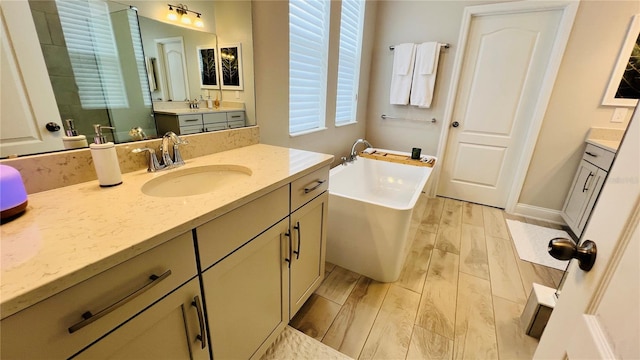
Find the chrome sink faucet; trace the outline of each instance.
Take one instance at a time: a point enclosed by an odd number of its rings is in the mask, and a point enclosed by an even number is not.
[[[163,166],[172,167],[180,166],[185,164],[183,159],[179,150],[180,145],[188,144],[188,141],[182,139],[177,135],[173,132],[168,132],[163,136],[162,143],[160,150],[161,150],[161,157]],[[173,151],[174,157],[172,160],[169,151],[169,141],[173,142]]]
[[[356,150],[357,145],[361,144],[365,144],[365,149],[374,147],[366,140],[364,139],[359,139],[354,142],[354,143],[352,147],[350,155],[348,160],[349,162],[353,161],[357,158],[357,154],[358,154]]]
[[[149,152],[148,172],[154,172],[180,166],[185,164],[183,159],[179,150],[180,145],[188,144],[188,141],[181,139],[179,136],[172,132],[167,132],[162,139],[162,143],[160,147],[161,157],[162,163],[157,159],[155,150],[147,147],[141,148],[132,149],[132,153]],[[169,141],[173,142],[173,160],[171,157],[169,151]]]

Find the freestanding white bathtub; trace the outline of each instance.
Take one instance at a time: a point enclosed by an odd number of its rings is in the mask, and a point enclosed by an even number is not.
[[[432,171],[431,167],[407,165],[358,157],[357,160],[345,166],[341,164],[330,171],[328,227],[326,253],[327,261],[381,282],[393,282],[398,279],[425,208],[427,198],[420,196],[426,185]]]

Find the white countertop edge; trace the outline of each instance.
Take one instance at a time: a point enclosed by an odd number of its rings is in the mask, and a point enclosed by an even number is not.
[[[330,164],[334,156],[261,144],[258,144],[188,160],[186,166],[202,166],[208,162],[219,163],[223,157],[236,158],[228,163],[242,164],[252,168],[251,164],[264,167],[255,175],[270,178],[269,182],[245,191],[240,191],[241,195],[218,206],[205,208],[198,210],[189,210],[196,215],[186,219],[177,219],[173,216],[166,221],[167,225],[138,240],[132,241],[110,252],[106,251],[97,257],[92,252],[93,258],[82,265],[76,265],[51,274],[43,274],[31,283],[5,290],[5,281],[15,281],[20,276],[12,276],[12,268],[5,272],[5,266],[2,267],[2,288],[0,294],[0,310],[1,318],[5,318],[134,257],[236,208],[291,182],[296,179]],[[40,199],[46,199],[56,195],[66,199],[75,192],[89,191],[94,196],[109,198],[109,192],[97,189],[97,180],[79,184],[29,195],[30,207]],[[277,175],[272,179],[268,174],[272,174],[271,170],[264,170],[270,165],[249,161],[242,163],[238,158],[245,158],[249,154],[270,151],[283,153],[274,156],[281,161],[288,160],[287,170],[273,170]],[[160,176],[164,173],[148,174],[144,169],[123,175],[124,184],[114,188],[125,189],[118,192],[123,195],[155,176]],[[11,241],[10,229],[19,232],[21,225],[38,225],[38,219],[34,219],[35,214],[30,214],[32,219],[27,223],[21,223],[19,218],[7,224],[2,225],[2,257],[5,262],[5,252]],[[292,163],[292,153],[306,155],[314,160],[303,165]],[[177,198],[155,198],[157,206],[163,207]],[[147,200],[151,203],[154,199],[142,194],[140,199]],[[59,224],[58,227],[73,226],[73,221],[68,224]],[[291,170],[292,165],[301,166],[300,170]],[[68,209],[63,206],[61,210],[63,216]],[[272,164],[273,168],[286,165],[282,164]],[[80,249],[88,254],[92,249]],[[101,239],[92,239],[95,245]],[[28,207],[27,211],[38,212]],[[114,226],[125,225],[114,222]],[[202,199],[212,199],[212,195]],[[75,231],[77,235],[83,232]],[[284,155],[285,151],[289,156]]]
[[[595,146],[597,146],[609,151],[616,153],[619,147],[620,143],[620,141],[607,140],[595,139],[587,139],[586,142]]]

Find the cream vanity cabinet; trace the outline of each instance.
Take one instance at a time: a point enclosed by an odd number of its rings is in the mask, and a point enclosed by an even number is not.
[[[613,161],[615,154],[610,151],[592,144],[587,144],[582,160],[574,178],[573,182],[563,207],[561,215],[574,233],[579,238],[582,233],[602,187],[604,181]]]
[[[167,242],[2,320],[2,331],[1,344],[2,358],[9,359],[68,358],[181,358],[204,359],[210,357],[206,343],[205,324],[192,237],[190,232]]]
[[[202,272],[202,282],[211,340],[213,357],[219,359],[240,359],[259,358],[285,326],[293,315],[320,284],[324,275],[325,233],[326,223],[328,166],[280,188],[207,223],[195,229]],[[300,198],[294,195],[297,187],[311,178],[316,179],[308,181],[306,195]]]
[[[179,135],[183,135],[214,131],[228,129],[243,127],[245,126],[245,111],[223,111],[221,112],[198,112],[183,114],[175,114],[155,113],[156,125],[158,129],[158,133],[161,134],[171,131]]]

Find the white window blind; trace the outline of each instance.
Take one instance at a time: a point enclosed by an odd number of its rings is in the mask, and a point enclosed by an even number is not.
[[[151,106],[152,104],[150,92],[149,82],[144,55],[141,37],[139,29],[138,19],[136,11],[130,9],[127,13],[128,17],[129,27],[131,31],[131,35],[138,73],[141,86],[141,90],[144,103],[145,106]]]
[[[289,0],[289,43],[290,47],[289,62],[289,134],[298,134],[325,127],[327,69],[330,1],[316,0]]]
[[[338,77],[337,84],[336,111],[335,125],[342,125],[356,122],[357,100],[362,42],[364,11],[365,4],[363,0],[342,0],[339,53]]]
[[[83,108],[88,109],[121,108],[129,107],[123,81],[118,54],[116,46],[107,4],[101,1],[56,0],[59,15],[81,103]]]

